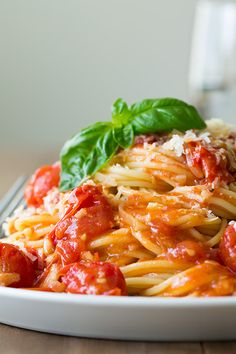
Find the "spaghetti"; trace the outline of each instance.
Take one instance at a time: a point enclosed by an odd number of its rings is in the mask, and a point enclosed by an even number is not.
[[[222,296],[236,294],[236,194],[236,139],[231,129],[220,121],[210,120],[205,131],[172,132],[168,134],[137,136],[133,147],[118,151],[106,166],[79,187],[63,193],[58,190],[60,166],[58,163],[38,170],[31,179],[27,187],[25,195],[28,207],[20,206],[4,225],[7,236],[0,244],[1,269],[0,276],[0,285],[51,291],[87,294],[159,296]]]

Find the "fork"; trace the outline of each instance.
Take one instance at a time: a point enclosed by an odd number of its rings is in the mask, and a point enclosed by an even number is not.
[[[16,181],[0,202],[0,238],[1,238],[5,237],[4,232],[2,228],[2,226],[7,217],[10,217],[13,213],[16,208],[22,203],[24,202],[24,198],[23,193],[25,186],[26,182],[28,178],[27,176],[20,176]]]

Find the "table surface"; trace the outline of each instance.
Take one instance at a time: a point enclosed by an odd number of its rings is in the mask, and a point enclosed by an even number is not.
[[[222,353],[227,354],[231,354],[236,353],[236,343],[231,342],[193,343],[177,343],[131,342],[102,340],[78,338],[46,334],[25,330],[19,329],[4,325],[0,325],[0,340],[1,346],[5,350],[1,353],[8,354],[16,354],[20,353],[27,354],[40,354],[44,353],[49,354],[101,354],[99,353],[106,354],[157,354],[187,354],[185,353],[198,354],[202,353],[207,354],[218,354]]]
[[[39,354],[44,353],[51,354],[97,354],[116,354],[120,353],[125,354],[152,354],[156,353],[161,354],[182,354],[186,353],[197,354],[203,353],[208,354],[221,354],[219,353],[229,354],[236,353],[236,342],[221,342],[185,343],[181,342],[177,343],[165,343],[120,341],[102,340],[79,338],[62,336],[42,333],[20,329],[0,324],[0,338],[1,348],[5,349],[0,353],[9,354],[16,354],[20,353],[27,354]],[[13,184],[17,177],[23,174],[29,174],[32,170],[46,162],[54,161],[56,154],[52,153],[45,155],[39,155],[32,157],[31,152],[6,152],[2,151],[0,158],[1,171],[0,178],[0,199],[7,190]]]

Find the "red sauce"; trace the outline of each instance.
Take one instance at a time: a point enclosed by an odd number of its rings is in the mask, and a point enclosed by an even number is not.
[[[181,262],[186,263],[191,263],[198,264],[209,258],[210,254],[209,250],[205,247],[204,248],[203,244],[192,240],[185,240],[178,243],[177,244],[174,248],[169,248],[167,254],[167,258],[168,258],[173,261]]]
[[[234,294],[234,290],[236,285],[236,278],[232,275],[227,268],[221,265],[216,262],[210,261],[205,262],[188,269],[183,275],[177,276],[176,280],[163,292],[163,296],[184,296],[193,293],[197,296],[225,296]]]
[[[234,225],[232,224],[233,225],[228,225],[222,238],[220,243],[219,250],[220,256],[223,262],[229,269],[235,273],[236,273],[236,231]]]
[[[185,149],[186,161],[188,166],[197,179],[201,180],[205,183],[212,184],[213,188],[221,184],[226,184],[234,181],[234,178],[229,171],[229,163],[225,153],[225,149],[206,146],[201,142],[197,141],[198,142],[190,142],[185,144]]]

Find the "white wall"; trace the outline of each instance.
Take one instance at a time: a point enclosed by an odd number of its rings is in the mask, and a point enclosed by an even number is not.
[[[0,145],[16,146],[20,149],[25,146],[44,151],[50,148],[59,148],[68,137],[76,132],[82,127],[94,121],[109,119],[111,103],[118,97],[122,97],[131,102],[147,97],[172,96],[187,99],[187,78],[193,17],[196,0],[0,0]]]

